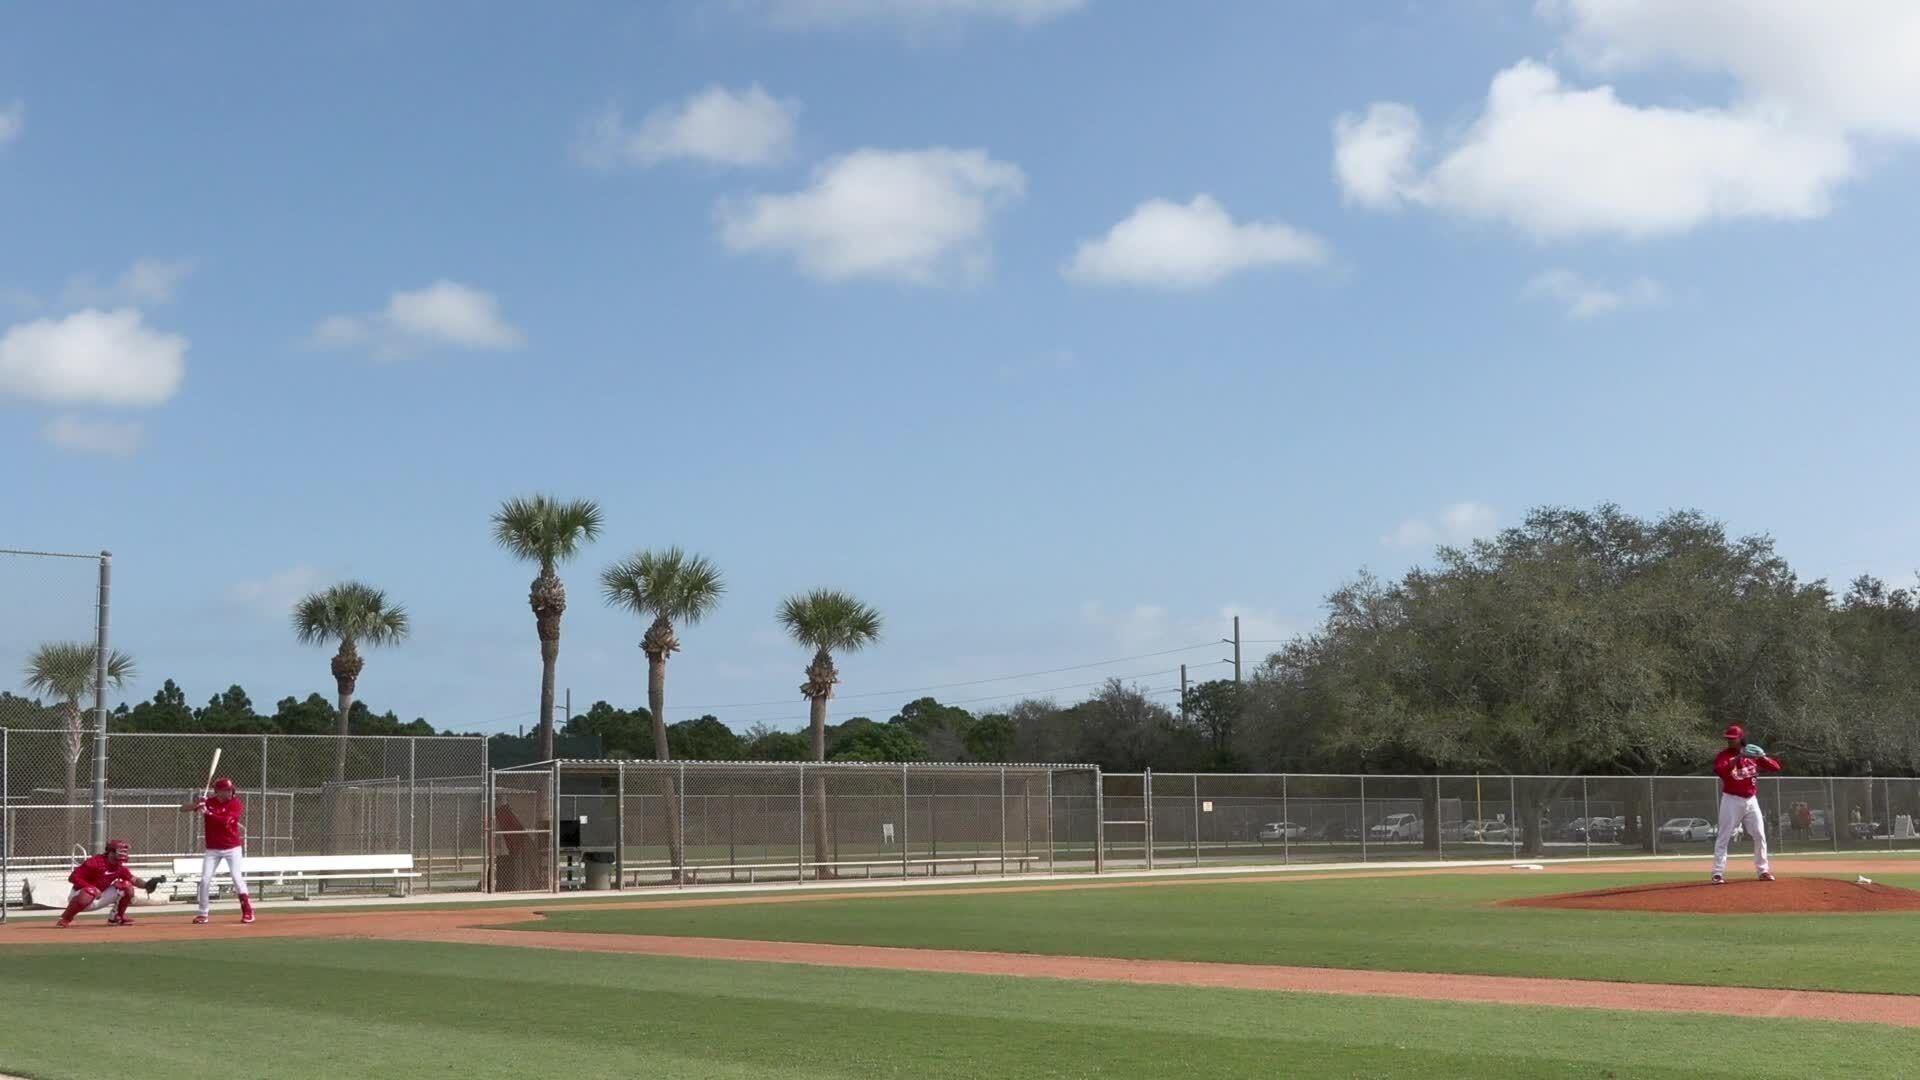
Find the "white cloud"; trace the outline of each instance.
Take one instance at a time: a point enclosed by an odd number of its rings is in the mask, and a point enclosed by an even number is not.
[[[284,619],[288,617],[295,603],[319,586],[321,578],[320,571],[302,562],[261,579],[236,583],[227,589],[228,601],[235,605],[264,616]]]
[[[0,148],[18,138],[24,132],[26,112],[24,102],[17,99],[0,107]]]
[[[1462,544],[1493,532],[1498,524],[1498,513],[1491,506],[1471,501],[1452,503],[1435,515],[1413,517],[1402,521],[1381,540],[1384,545],[1396,548],[1420,548],[1441,544]]]
[[[76,453],[123,457],[133,454],[141,443],[142,429],[139,423],[104,420],[88,420],[71,416],[60,416],[50,421],[41,429],[42,438],[51,445]]]
[[[1739,106],[1849,133],[1894,138],[1920,138],[1920,6],[1908,0],[1848,0],[1844,3],[1812,3],[1795,0],[1545,0],[1541,13],[1565,23],[1567,51],[1590,67],[1605,72],[1628,71],[1666,64],[1734,78]]]
[[[996,210],[1025,192],[1025,175],[1017,166],[991,158],[984,150],[933,148],[919,151],[858,150],[823,163],[814,171],[811,186],[793,193],[722,201],[718,207],[722,241],[732,252],[789,254],[809,276],[835,282],[859,278],[888,278],[926,284],[983,276],[992,260],[988,227]]]
[[[509,349],[523,344],[524,334],[501,317],[496,299],[488,292],[443,279],[421,289],[393,293],[384,311],[370,315],[334,315],[320,321],[312,335],[315,344],[328,347],[370,346],[382,356],[400,356],[435,347],[475,349]]]
[[[1528,299],[1549,300],[1562,304],[1570,318],[1585,319],[1630,308],[1650,306],[1664,302],[1667,292],[1658,281],[1642,276],[1623,286],[1609,286],[1588,279],[1570,270],[1557,268],[1541,272],[1528,282],[1521,294]]]
[[[799,103],[775,99],[756,83],[741,92],[714,85],[680,102],[652,109],[635,127],[628,127],[620,110],[612,104],[587,119],[574,150],[577,161],[600,169],[624,164],[645,167],[672,160],[687,160],[722,166],[743,167],[776,164],[791,155]]]
[[[1109,640],[1113,648],[1123,653],[1140,654],[1229,638],[1234,616],[1240,616],[1243,667],[1249,667],[1281,643],[1311,629],[1314,624],[1310,619],[1290,617],[1237,604],[1224,604],[1210,614],[1176,616],[1164,606],[1145,604],[1114,612],[1095,602],[1082,606],[1081,621]],[[1201,667],[1231,654],[1231,645],[1222,643],[1216,655],[1197,649],[1187,661],[1194,682],[1229,675],[1231,670]],[[1169,655],[1166,665],[1157,665],[1158,657],[1146,662],[1148,666],[1176,666],[1183,658]],[[1087,677],[1099,678],[1097,671]]]
[[[1220,202],[1202,193],[1184,205],[1159,198],[1143,202],[1099,239],[1083,242],[1063,272],[1069,279],[1083,283],[1191,290],[1213,285],[1235,273],[1263,266],[1317,264],[1326,260],[1326,246],[1315,235],[1279,222],[1235,222]]]
[[[1006,21],[1021,25],[1034,25],[1080,10],[1087,5],[1088,0],[746,0],[745,7],[759,12],[776,25],[789,27],[836,26],[865,23],[910,26],[975,19]]]
[[[1361,116],[1342,116],[1336,124],[1335,169],[1347,200],[1378,209],[1409,203],[1474,218],[1503,221],[1543,239],[1605,233],[1641,236],[1681,232],[1721,219],[1813,219],[1829,212],[1833,188],[1854,174],[1854,156],[1845,139],[1829,131],[1790,125],[1775,117],[1737,110],[1637,107],[1620,102],[1611,86],[1585,90],[1564,86],[1556,72],[1534,61],[1524,61],[1494,77],[1483,115],[1423,173],[1418,117],[1403,106],[1377,104]]]
[[[10,396],[49,404],[136,407],[159,405],[173,396],[184,378],[187,338],[147,328],[139,311],[128,309],[106,311],[86,309],[58,319],[45,318],[12,326],[0,340],[0,397]]]
[[[1495,76],[1483,113],[1461,136],[1437,148],[1425,147],[1418,115],[1403,105],[1381,104],[1336,123],[1334,170],[1348,201],[1377,209],[1409,205],[1512,224],[1540,238],[1602,233],[1635,236],[1677,233],[1722,220],[1801,220],[1827,215],[1840,186],[1858,174],[1863,139],[1896,142],[1920,139],[1920,5],[1906,0],[1852,0],[1840,5],[1777,0],[1539,0],[1536,9],[1565,30],[1559,55],[1607,77],[1668,68],[1727,79],[1730,88],[1723,106],[1655,107],[1626,103],[1611,86],[1572,87],[1539,61],[1524,61]]]
[[[100,287],[89,275],[79,275],[69,280],[63,295],[65,303],[74,307],[153,307],[170,303],[179,287],[195,269],[196,261],[192,259],[169,260],[145,258],[136,261],[110,285]]]

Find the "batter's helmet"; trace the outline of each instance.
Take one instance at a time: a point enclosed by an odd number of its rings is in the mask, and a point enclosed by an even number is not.
[[[1735,741],[1744,740],[1746,734],[1743,728],[1738,724],[1734,724],[1725,729],[1723,733],[1724,738]]]
[[[213,786],[213,790],[217,792],[231,793],[235,790],[235,786],[232,780],[226,777],[222,777],[215,780]]]

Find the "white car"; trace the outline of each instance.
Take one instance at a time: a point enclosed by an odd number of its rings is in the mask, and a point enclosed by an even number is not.
[[[1306,839],[1306,826],[1290,822],[1271,822],[1262,825],[1258,833],[1258,838],[1262,841],[1293,841]]]
[[[1417,815],[1408,813],[1389,814],[1382,823],[1374,826],[1369,831],[1369,839],[1376,841],[1416,841],[1423,838],[1423,830],[1421,821]]]
[[[1659,838],[1664,840],[1681,841],[1712,840],[1717,836],[1717,826],[1704,818],[1671,818],[1659,828]]]

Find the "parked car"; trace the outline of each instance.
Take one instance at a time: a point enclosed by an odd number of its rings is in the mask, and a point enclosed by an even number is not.
[[[1621,819],[1605,817],[1592,817],[1584,819],[1577,819],[1566,829],[1566,839],[1581,843],[1613,843],[1617,841],[1622,830]]]
[[[1258,838],[1262,841],[1288,841],[1305,840],[1307,832],[1305,826],[1290,822],[1271,822],[1262,825],[1258,833]]]
[[[1358,841],[1361,835],[1358,827],[1343,820],[1329,819],[1312,831],[1311,838],[1322,841]]]
[[[1703,818],[1671,818],[1659,828],[1659,838],[1663,840],[1679,841],[1713,840],[1717,835],[1717,826]]]
[[[1508,843],[1510,834],[1508,824],[1502,821],[1489,819],[1485,820],[1472,820],[1465,823],[1461,839],[1470,842]]]
[[[1382,823],[1374,826],[1368,832],[1369,839],[1377,842],[1416,841],[1423,839],[1424,833],[1422,822],[1417,815],[1409,813],[1389,814]]]

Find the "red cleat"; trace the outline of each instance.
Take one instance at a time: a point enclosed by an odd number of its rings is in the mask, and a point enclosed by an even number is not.
[[[197,925],[202,925],[210,923],[210,917],[207,915],[196,915],[192,922]]]
[[[71,920],[66,918],[59,918],[56,923],[56,928],[66,928],[70,926]]]
[[[242,924],[252,924],[255,920],[255,916],[253,910],[248,910],[243,913],[241,920]]]
[[[1772,882],[1776,880],[1775,876],[1770,872],[1763,872],[1758,875],[1758,880],[1764,882]]]

